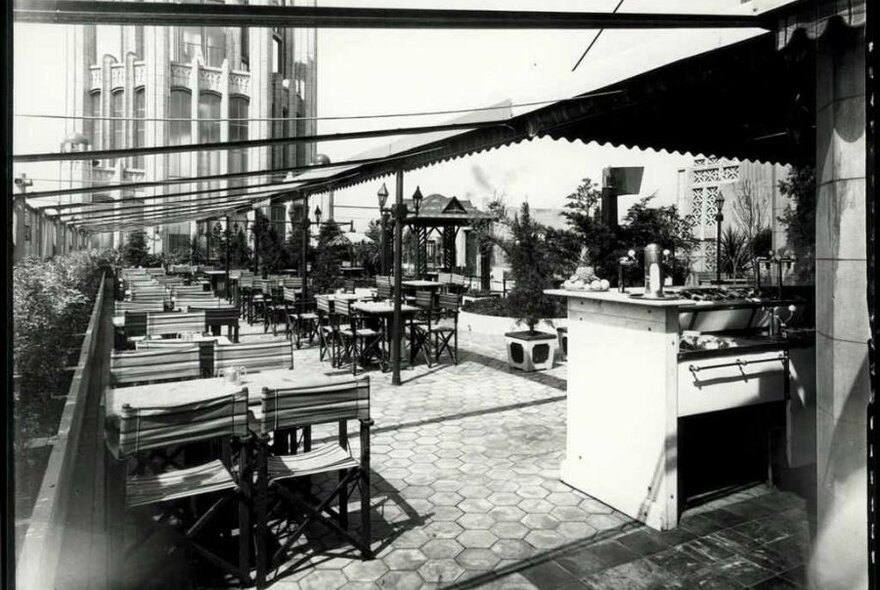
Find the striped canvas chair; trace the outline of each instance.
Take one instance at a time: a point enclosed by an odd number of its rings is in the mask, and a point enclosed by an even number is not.
[[[165,336],[169,335],[174,336],[189,333],[198,333],[200,334],[205,332],[205,312],[182,312],[148,313],[147,318],[147,325],[146,332],[147,336]]]
[[[366,559],[371,558],[370,485],[370,384],[368,377],[281,389],[263,389],[261,397],[260,440],[257,455],[257,561],[256,583],[259,588],[266,585],[268,572],[273,570],[286,560],[288,551],[314,521],[320,521],[352,542]],[[322,499],[306,499],[291,492],[282,482],[307,476],[330,475],[338,472],[338,482],[331,486],[332,491]],[[281,545],[270,553],[269,507],[274,505],[276,497],[287,514],[296,515],[297,520],[289,519],[291,533],[278,540]],[[338,422],[338,440],[311,448],[311,426]],[[350,494],[357,489],[360,493],[360,536],[349,530],[348,506]],[[348,439],[348,420],[358,420],[360,425],[360,457],[353,455]],[[269,444],[270,436],[276,443],[279,439],[292,440],[291,454],[273,454]],[[303,449],[296,449],[296,429],[303,429]]]
[[[315,299],[311,298],[307,300],[303,299],[302,290],[283,287],[283,296],[285,308],[286,336],[294,342],[297,349],[301,348],[303,338],[307,338],[310,346],[314,341],[315,337],[319,337],[320,325],[319,316],[317,312]]]
[[[293,354],[292,343],[286,340],[274,342],[258,342],[220,345],[214,346],[214,371],[243,366],[250,373],[264,370],[283,369],[293,369]]]
[[[393,291],[391,286],[383,283],[378,283],[377,290],[376,299],[381,301],[393,298]]]
[[[252,485],[244,475],[251,472],[247,453],[235,453],[232,446],[248,436],[247,388],[221,393],[211,399],[171,406],[135,408],[124,405],[119,416],[112,416],[108,437],[108,446],[114,458],[106,481],[108,522],[114,524],[108,530],[111,546],[117,548],[120,559],[114,560],[115,575],[120,587],[125,587],[125,513],[149,511],[152,516],[147,520],[151,528],[176,522],[175,538],[225,572],[232,575],[245,587],[252,585],[250,570],[252,535],[248,499]],[[151,453],[165,451],[170,448],[204,447],[211,444],[220,449],[214,459],[202,464],[169,470],[167,463],[157,470],[154,461],[150,461],[151,470],[129,475],[126,470],[130,459],[149,458]],[[233,538],[232,529],[239,529],[236,555],[222,555],[216,542],[207,545],[205,537],[221,534],[226,538]],[[217,517],[229,518],[229,504],[238,506],[237,517],[221,523]],[[205,500],[194,503],[196,497]],[[182,530],[179,523],[186,523]]]
[[[353,307],[351,301],[337,300],[334,304],[339,317],[339,334],[341,346],[337,361],[337,367],[343,357],[347,357],[351,364],[352,375],[356,375],[358,365],[365,367],[371,360],[375,359],[384,371],[385,365],[384,336],[381,332],[366,326],[362,317]]]
[[[341,347],[341,338],[339,334],[339,317],[335,310],[335,302],[326,296],[320,295],[315,297],[317,314],[318,316],[319,360],[322,361],[329,357],[331,365],[335,367],[338,361],[339,352]]]
[[[200,350],[199,344],[190,343],[189,347],[176,347],[172,349],[166,349],[139,351],[134,352],[126,351],[112,353],[110,370],[111,382],[114,386],[120,386],[163,381],[194,379],[201,377]]]

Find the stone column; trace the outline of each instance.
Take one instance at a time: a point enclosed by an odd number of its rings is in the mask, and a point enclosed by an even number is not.
[[[809,588],[827,590],[855,590],[867,588],[867,568],[866,415],[869,392],[867,356],[868,324],[866,297],[865,218],[866,191],[865,170],[865,39],[863,30],[830,30],[817,42],[816,132],[817,136],[816,287],[817,372],[817,530],[809,572]]]

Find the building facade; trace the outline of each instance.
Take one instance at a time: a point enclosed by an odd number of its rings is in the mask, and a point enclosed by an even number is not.
[[[316,127],[316,31],[299,29],[82,25],[67,28],[67,96],[68,134],[81,133],[89,142],[88,150],[148,147],[314,135]],[[258,147],[249,149],[140,156],[70,163],[62,174],[72,180],[71,187],[110,185],[131,182],[171,180],[188,177],[286,168],[308,164],[316,158],[314,143]],[[128,216],[140,205],[164,202],[181,215],[160,225],[147,207],[141,217],[155,252],[188,251],[190,239],[214,224],[215,220],[190,221],[193,212],[210,205],[209,195],[177,195],[205,189],[221,189],[212,196],[221,197],[245,189],[248,185],[263,184],[285,177],[285,171],[272,175],[177,184],[131,191],[119,190],[91,194],[92,201],[106,201],[108,211],[123,209]],[[118,246],[124,239],[124,230],[97,235],[95,245]],[[264,212],[271,220],[286,221],[287,213],[284,206],[265,207]],[[314,0],[275,0],[298,5],[314,5]],[[189,210],[186,202],[197,199]]]
[[[700,243],[692,256],[692,270],[697,273],[715,273],[717,238],[716,214],[718,213],[716,199],[721,191],[726,199],[723,208],[722,232],[729,228],[737,231],[746,231],[746,209],[750,210],[753,223],[770,230],[771,248],[775,251],[784,251],[786,243],[785,229],[779,220],[789,200],[779,192],[779,181],[788,177],[789,167],[780,165],[748,162],[701,156],[694,159],[693,167],[678,170],[678,192],[677,205],[681,215],[692,215],[695,221],[694,234]],[[743,204],[745,199],[751,199],[750,207]]]

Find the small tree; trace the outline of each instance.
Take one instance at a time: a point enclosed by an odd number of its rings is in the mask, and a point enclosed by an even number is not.
[[[146,266],[148,252],[146,240],[146,232],[143,230],[135,230],[128,234],[126,242],[123,251],[123,257],[124,261],[127,266],[136,267]]]
[[[347,247],[343,242],[342,232],[336,222],[330,221],[321,225],[315,257],[311,273],[312,282],[315,293],[326,293],[344,285],[341,275],[341,262],[346,255]]]
[[[815,279],[815,264],[814,260],[815,250],[816,218],[815,169],[809,165],[792,169],[787,179],[780,181],[778,186],[781,194],[790,198],[792,202],[786,206],[779,219],[786,227],[787,240],[797,259],[796,269],[798,281],[807,284],[813,283]]]
[[[532,334],[541,319],[555,315],[555,309],[558,303],[555,299],[545,294],[544,290],[553,287],[553,272],[550,252],[545,240],[546,229],[532,218],[527,201],[521,207],[519,213],[507,223],[511,236],[497,242],[507,255],[515,283],[508,297],[509,308],[519,324],[525,324]]]

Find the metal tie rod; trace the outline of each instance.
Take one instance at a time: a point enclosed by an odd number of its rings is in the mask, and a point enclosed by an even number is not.
[[[758,15],[579,12],[386,8],[239,5],[219,4],[176,4],[152,2],[123,2],[76,0],[16,0],[13,9],[14,22],[69,24],[106,24],[131,25],[245,27],[424,29],[521,29],[542,30],[718,28],[770,28],[772,23]]]

